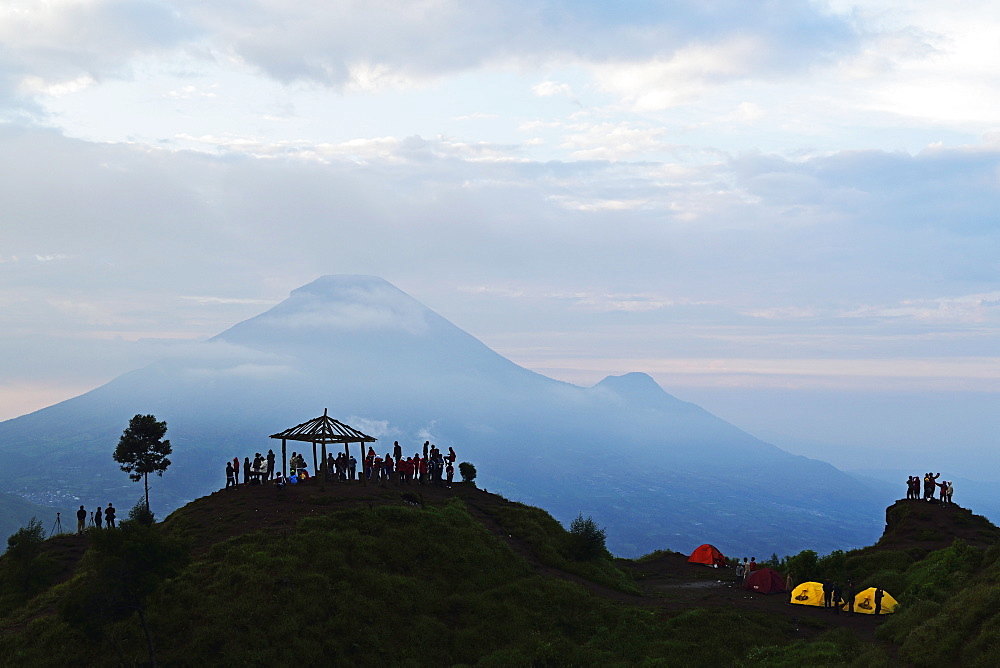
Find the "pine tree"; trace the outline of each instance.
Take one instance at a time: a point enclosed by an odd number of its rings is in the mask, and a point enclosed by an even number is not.
[[[172,451],[170,440],[162,440],[167,430],[166,421],[157,421],[154,415],[137,415],[130,420],[129,425],[124,431],[114,452],[113,459],[121,464],[120,468],[127,473],[132,481],[144,480],[146,509],[149,509],[148,488],[148,475],[155,472],[159,477],[171,462],[167,457]]]

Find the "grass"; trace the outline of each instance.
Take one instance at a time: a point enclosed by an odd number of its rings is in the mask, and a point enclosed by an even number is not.
[[[174,576],[162,581],[145,603],[162,665],[302,664],[307,665],[609,666],[710,665],[733,666],[888,666],[895,662],[920,666],[1000,664],[1000,545],[982,551],[959,541],[915,561],[913,551],[867,549],[819,557],[816,568],[850,572],[861,582],[877,580],[902,602],[898,612],[881,621],[877,636],[900,647],[898,658],[842,629],[825,630],[812,641],[798,640],[788,616],[749,612],[726,607],[668,612],[664,608],[616,604],[564,579],[544,576],[473,516],[460,498],[423,508],[387,504],[346,506],[318,495],[309,505],[324,509],[280,530],[262,530],[211,543],[212,526],[197,523],[195,511],[180,512],[154,529],[199,545],[189,562]],[[145,641],[136,616],[106,625],[91,638],[59,618],[60,603],[89,582],[87,557],[71,580],[5,598],[8,613],[0,621],[0,665],[125,665],[146,663]],[[528,547],[534,560],[622,591],[636,591],[634,583],[609,557],[575,561],[565,529],[544,511],[517,503],[501,503],[482,508],[509,534]],[[663,552],[640,558],[636,563],[667,556]],[[0,559],[0,575],[10,564]]]
[[[603,555],[597,559],[579,560],[570,557],[573,553],[570,535],[556,520],[543,510],[520,503],[511,503],[493,508],[490,512],[506,532],[528,544],[536,558],[542,563],[580,576],[599,584],[624,592],[639,595],[639,590],[630,576],[615,566],[611,555],[605,550]]]

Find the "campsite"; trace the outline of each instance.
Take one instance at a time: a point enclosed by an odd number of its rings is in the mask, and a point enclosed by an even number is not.
[[[571,535],[542,510],[512,501],[465,482],[446,487],[418,486],[411,492],[391,485],[312,482],[279,488],[263,485],[220,490],[196,500],[152,526],[164,541],[180,541],[188,557],[148,600],[148,620],[165,660],[198,654],[207,666],[228,663],[234,656],[252,664],[281,660],[280,638],[304,632],[318,639],[300,650],[301,657],[333,656],[355,665],[387,665],[408,657],[417,664],[534,665],[540,656],[551,656],[551,665],[598,665],[625,656],[632,661],[672,655],[682,646],[694,665],[738,662],[763,666],[776,657],[808,657],[825,665],[847,665],[849,655],[866,657],[867,665],[889,666],[927,650],[920,634],[910,633],[921,620],[908,613],[881,616],[836,614],[819,606],[791,604],[791,592],[764,593],[735,585],[733,569],[690,562],[691,554],[662,550],[637,559],[575,557]],[[52,637],[70,638],[96,663],[104,662],[119,649],[140,663],[146,647],[135,615],[102,621],[102,633],[88,640],[79,635],[85,622],[71,612],[94,575],[93,540],[119,531],[89,529],[84,535],[61,535],[43,542],[38,571],[47,580],[27,599],[9,587],[0,624],[0,661],[9,666],[13,656],[30,657],[35,665],[66,665],[70,650],[53,651]],[[903,500],[888,509],[885,539],[900,549],[878,546],[820,557],[817,565],[848,569],[869,584],[877,574],[896,583],[890,592],[949,600],[961,579],[938,580],[941,562],[963,574],[988,565],[983,547],[998,542],[1000,530],[964,509],[913,506]],[[397,628],[401,631],[379,641],[345,646],[336,639],[368,628]],[[953,532],[929,543],[931,526],[950,526]],[[242,642],[249,635],[275,639],[249,647]],[[259,573],[268,576],[253,587],[238,586]],[[0,577],[9,578],[11,561],[0,559]],[[762,579],[778,586],[764,565]],[[803,554],[778,560],[787,566]]]

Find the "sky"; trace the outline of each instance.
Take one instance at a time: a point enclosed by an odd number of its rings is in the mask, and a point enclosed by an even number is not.
[[[720,2],[458,0],[301,2],[294,0],[0,0],[0,419],[8,419],[72,397],[258,314],[322,274],[379,275],[519,364],[558,379],[589,386],[607,375],[645,370],[667,390],[793,452],[852,468],[950,469],[975,479],[994,479],[1000,409],[1000,6],[986,2]]]

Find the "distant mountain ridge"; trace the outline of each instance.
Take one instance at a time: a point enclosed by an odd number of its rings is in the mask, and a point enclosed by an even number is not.
[[[377,438],[380,453],[398,439],[409,455],[425,440],[456,448],[460,460],[476,463],[481,486],[544,508],[564,522],[582,513],[613,529],[608,542],[612,551],[629,557],[663,547],[685,551],[703,542],[713,542],[728,553],[833,549],[871,543],[878,535],[883,504],[866,498],[866,487],[823,462],[793,456],[666,392],[645,373],[612,376],[588,389],[557,381],[518,366],[384,280],[365,276],[326,276],[296,290],[282,303],[215,336],[194,354],[168,359],[122,376],[84,395],[0,424],[0,451],[15,464],[7,489],[31,497],[44,488],[49,502],[97,504],[138,498],[138,491],[109,457],[130,416],[150,412],[167,421],[175,463],[150,491],[155,512],[173,508],[222,485],[224,461],[281,445],[266,437],[329,409],[330,414]]]

